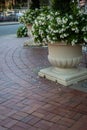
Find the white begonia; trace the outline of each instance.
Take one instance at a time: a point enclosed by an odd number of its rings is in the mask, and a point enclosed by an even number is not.
[[[80,17],[78,17],[82,15],[78,14],[77,13],[78,18],[75,19],[73,16],[74,15],[70,15],[66,14],[66,15],[62,17],[58,12],[50,12],[48,15],[44,14],[44,13],[39,16],[36,20],[35,25],[33,30],[32,28],[33,34],[35,31],[36,36],[37,34],[37,38],[36,40],[38,39],[43,42],[47,40],[49,43],[50,41],[52,45],[53,44],[55,40],[56,41],[60,40],[67,41],[68,44],[69,42],[73,45],[78,44],[79,39],[81,38],[81,41],[84,42],[84,41],[87,42],[86,31],[87,33],[87,25],[83,24],[80,27],[80,25],[79,21],[78,21]],[[81,23],[82,21],[83,20],[87,21],[85,19],[81,18]],[[79,37],[80,35],[79,35],[81,31],[81,37]],[[39,36],[40,34],[40,38]],[[85,38],[84,36],[85,34]],[[75,36],[76,35],[78,36]]]
[[[82,30],[83,32],[87,31],[87,25],[83,27]]]
[[[62,18],[63,25],[64,24],[66,24],[68,20],[65,16],[64,18]]]
[[[66,37],[70,34],[66,33],[65,32],[64,37]]]
[[[47,39],[49,42],[50,38],[47,34]]]
[[[43,33],[43,30],[39,30],[39,33],[42,37]]]
[[[78,39],[73,39],[71,42],[72,46],[74,46],[76,44],[77,40]]]
[[[38,27],[38,23],[35,19],[35,23]]]
[[[54,30],[54,33],[58,33],[59,30]]]
[[[73,47],[75,44],[76,43],[72,41],[71,43]]]
[[[38,36],[34,34],[34,37],[37,38]]]
[[[69,26],[72,26],[73,24],[73,22],[71,22],[70,21]]]
[[[64,38],[64,35],[62,34],[61,33],[60,38]]]
[[[51,26],[49,24],[48,29],[52,30],[51,29]]]
[[[79,31],[79,29],[77,28],[75,28],[75,32],[78,33]]]
[[[61,38],[65,38],[67,35],[65,33],[61,35]]]
[[[78,25],[78,22],[76,21],[73,23],[76,25]]]
[[[52,45],[53,43],[54,45],[55,41],[50,41]]]
[[[56,40],[56,37],[53,37],[53,40]]]
[[[71,15],[68,16],[70,17],[68,18],[73,19],[73,16]]]
[[[40,21],[42,20],[38,21],[39,25],[42,25],[42,21]]]
[[[84,37],[84,40],[87,44],[87,37]]]
[[[66,30],[63,28],[59,30],[59,32],[60,34],[64,32]]]
[[[59,12],[55,12],[55,15],[59,15],[60,13]]]
[[[49,33],[49,31],[50,30],[46,29],[46,32]]]
[[[45,38],[43,38],[43,42],[45,42],[46,44],[47,40],[46,38]]]
[[[63,23],[62,22],[62,21],[60,17],[59,17],[55,20],[57,20],[57,24]]]
[[[62,28],[66,28],[66,27],[63,23]]]
[[[46,17],[49,19],[52,17],[49,15]]]

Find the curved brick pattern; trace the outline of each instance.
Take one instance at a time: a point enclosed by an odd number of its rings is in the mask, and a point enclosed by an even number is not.
[[[10,36],[0,37],[0,130],[86,130],[87,128],[87,93],[81,92],[73,89],[67,88],[61,85],[45,79],[43,78],[38,77],[38,73],[39,69],[46,67],[50,65],[47,59],[47,48],[41,47],[23,47],[24,42],[29,38],[16,38],[15,34]]]

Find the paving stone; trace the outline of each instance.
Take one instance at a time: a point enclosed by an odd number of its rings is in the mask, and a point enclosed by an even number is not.
[[[57,124],[53,124],[51,128],[47,130],[67,130],[67,127],[63,125]]]
[[[33,126],[35,126],[39,128],[45,129],[46,130],[50,128],[52,128],[50,127],[54,124],[52,122],[44,121],[46,120],[42,120],[40,121]]]
[[[71,128],[68,129],[70,130],[84,130],[82,129],[86,130],[87,128],[87,115],[85,115],[77,121]]]
[[[7,128],[0,126],[0,130],[7,130]]]
[[[47,58],[48,53],[47,48],[39,47],[23,47],[25,40],[29,40],[29,38],[16,38],[15,34],[10,36],[0,37],[0,130],[87,130],[87,95],[86,91],[82,91],[87,89],[87,82],[86,80],[74,85],[74,86],[77,85],[77,88],[74,89],[69,87],[63,87],[65,86],[59,84],[40,77],[38,75],[38,71],[42,68],[44,68],[50,66],[50,65]],[[85,66],[84,63],[84,55],[83,57],[83,64],[82,62],[80,66]],[[78,88],[78,87],[81,87],[80,92]]]

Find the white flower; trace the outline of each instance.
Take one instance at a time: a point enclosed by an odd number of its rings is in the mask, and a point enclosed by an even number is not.
[[[60,31],[59,29],[59,33],[63,33],[65,30],[63,27]]]
[[[65,16],[63,19],[62,17],[62,21],[65,25],[66,24],[68,20]]]
[[[71,15],[68,16],[70,17],[68,18],[73,19],[73,16]]]
[[[77,28],[75,28],[75,32],[78,33],[79,33],[79,29]]]
[[[52,17],[49,15],[46,17],[49,19]]]
[[[55,37],[53,37],[53,40],[57,40],[57,38]]]
[[[87,31],[87,25],[83,27],[82,30],[83,32]]]
[[[63,36],[61,33],[60,38],[64,38],[64,34]]]
[[[59,15],[60,13],[59,12],[55,12],[55,15]]]
[[[70,21],[69,26],[72,26],[73,24],[73,22],[71,22]]]
[[[43,14],[45,13],[40,14],[40,16],[36,19],[32,29],[32,31],[36,38],[36,40],[38,40],[42,42],[46,42],[46,41],[51,43],[52,44],[57,41],[62,41],[62,40],[66,42],[71,44],[72,45],[78,44],[79,41],[79,44],[81,39],[81,43],[87,42],[87,36],[86,38],[87,34],[87,21],[86,17],[83,16],[85,15],[79,14],[79,13],[78,11],[75,17],[73,17],[75,16],[71,14],[69,15],[70,14],[65,14],[65,17],[63,14],[63,16],[58,13],[60,12],[53,12],[51,11],[47,14]]]
[[[79,23],[76,21],[75,20],[74,25],[77,25]]]
[[[58,24],[60,24],[62,21],[60,17],[59,17],[56,19]]]
[[[87,42],[87,37],[84,37],[84,41]]]
[[[74,46],[77,41],[77,39],[73,39],[71,42],[72,46]]]

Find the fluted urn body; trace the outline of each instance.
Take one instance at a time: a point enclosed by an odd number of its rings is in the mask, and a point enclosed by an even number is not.
[[[52,66],[60,68],[74,68],[81,62],[82,58],[82,49],[81,45],[77,45],[71,46],[73,45],[58,44],[54,43],[56,44],[48,44],[48,58],[49,62],[53,65]]]

